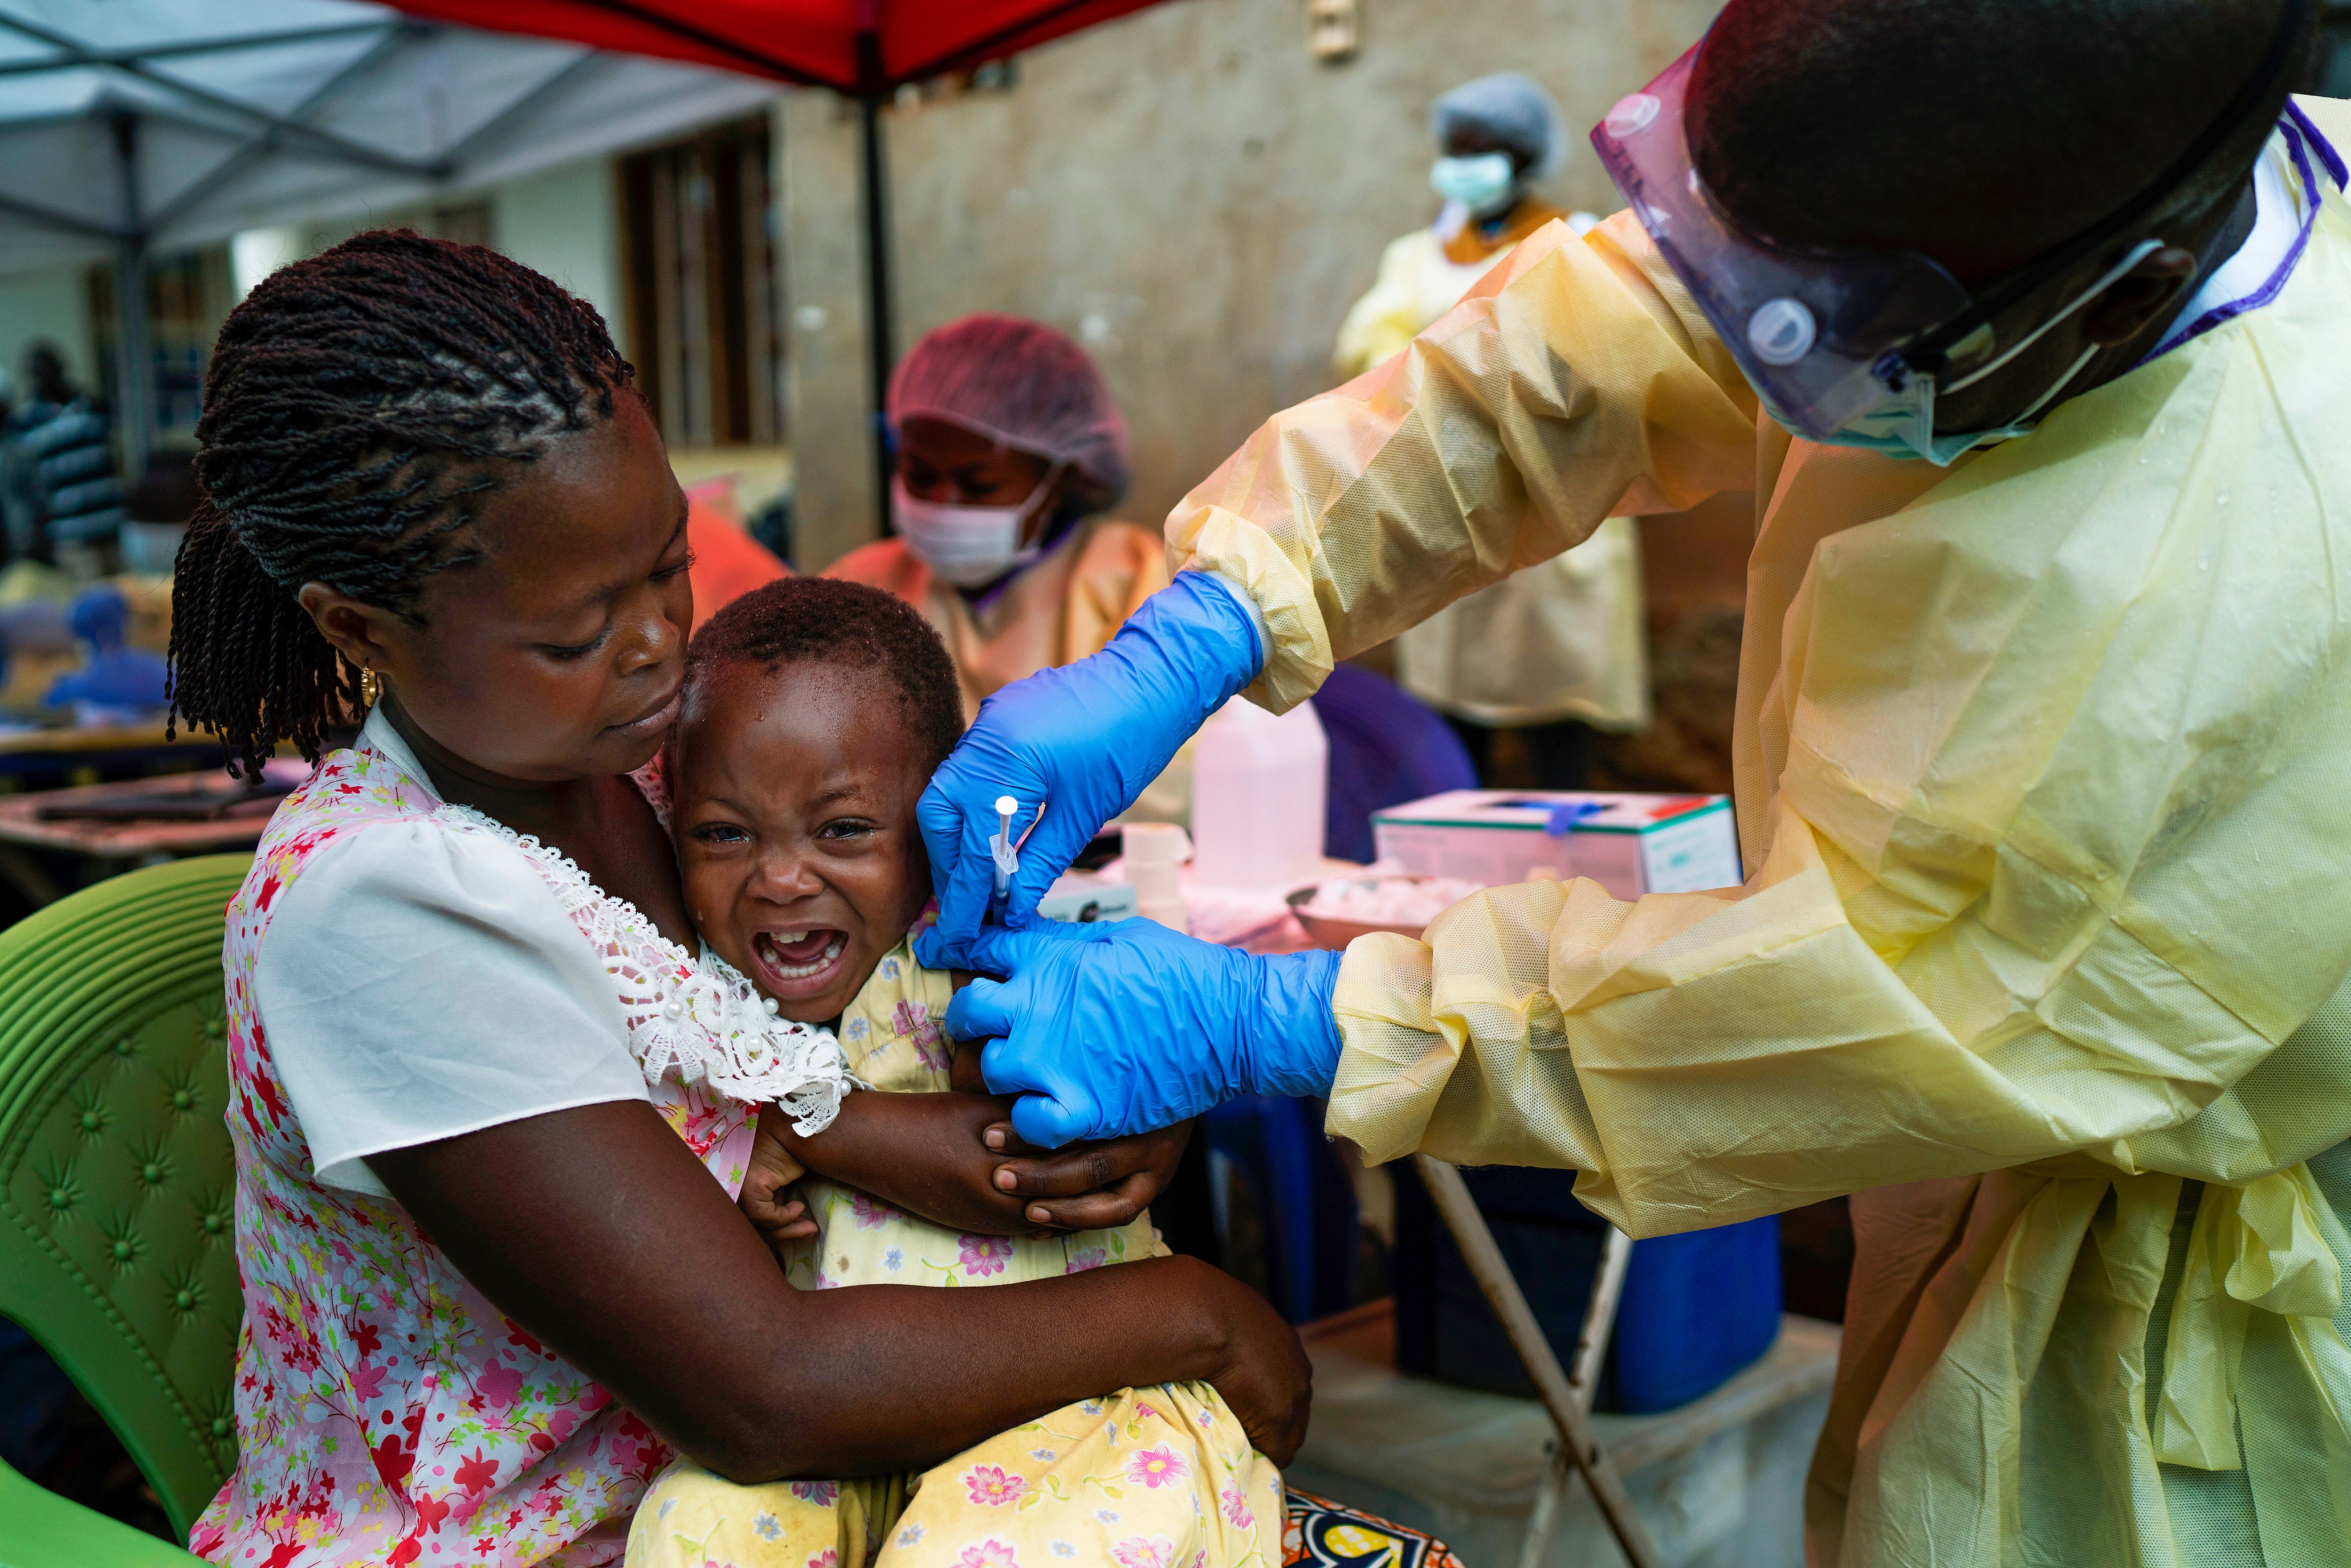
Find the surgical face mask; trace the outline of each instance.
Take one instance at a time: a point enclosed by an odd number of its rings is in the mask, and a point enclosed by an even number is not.
[[[1043,553],[1042,542],[1023,546],[1020,542],[1027,524],[1050,492],[1061,465],[1054,465],[1023,503],[1014,506],[974,506],[931,502],[912,495],[901,479],[893,478],[893,514],[898,530],[909,546],[942,580],[959,587],[980,587],[1035,561]]]
[[[1924,374],[1910,374],[1903,389],[1822,438],[1822,444],[1872,450],[1904,459],[1921,459],[1946,467],[1969,450],[2031,433],[2040,414],[2105,347],[2093,342],[2018,418],[2004,425],[1973,431],[1938,433],[1935,430],[1936,378]],[[2046,333],[2089,303],[2147,256],[2162,247],[2162,241],[2151,238],[2134,246],[2124,257],[2057,312],[1984,364],[1954,381],[1944,393],[1960,392],[2001,369]],[[1766,400],[1766,408],[1784,427],[1792,428]]]
[[[1517,180],[1510,154],[1499,151],[1473,156],[1443,156],[1437,159],[1431,169],[1430,182],[1435,192],[1447,202],[1457,202],[1472,213],[1482,213],[1499,205],[1512,193]]]

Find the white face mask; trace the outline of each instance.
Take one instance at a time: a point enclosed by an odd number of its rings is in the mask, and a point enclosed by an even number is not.
[[[1471,156],[1439,156],[1432,166],[1430,182],[1436,192],[1449,202],[1458,202],[1473,215],[1483,215],[1503,204],[1515,194],[1517,180],[1512,161],[1507,153],[1499,151]]]
[[[1061,465],[1056,463],[1039,483],[1027,499],[1018,506],[974,506],[932,502],[911,495],[901,477],[893,479],[893,504],[896,526],[909,546],[944,581],[959,587],[980,587],[1035,561],[1044,552],[1042,541],[1023,547],[1019,542],[1029,521],[1050,492]]]

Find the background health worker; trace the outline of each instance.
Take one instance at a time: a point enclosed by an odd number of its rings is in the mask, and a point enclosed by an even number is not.
[[[1165,551],[1158,532],[1106,515],[1125,496],[1130,482],[1128,428],[1097,366],[1078,345],[1046,324],[1007,315],[979,312],[926,332],[894,369],[884,400],[897,451],[892,503],[898,534],[852,551],[824,573],[891,591],[923,613],[939,632],[956,665],[967,720],[1002,685],[1099,651],[1134,609],[1171,580]],[[1144,794],[1130,815],[1141,820],[1186,821],[1189,814],[1188,750]]]
[[[1815,1563],[2302,1564],[2351,1561],[2351,1357],[2343,1281],[2351,1202],[2351,225],[2344,105],[2286,98],[2315,26],[2314,0],[1732,0],[1697,50],[1617,106],[1593,138],[1633,207],[1579,241],[1560,224],[1527,240],[1458,307],[1374,374],[1273,418],[1171,517],[1176,576],[1100,655],[999,691],[925,801],[944,920],[925,953],[996,973],[959,997],[950,1027],[989,1039],[986,1072],[1032,1142],[1154,1126],[1247,1091],[1330,1094],[1329,1128],[1379,1161],[1405,1154],[1578,1168],[1580,1197],[1635,1236],[1728,1222],[1852,1191],[1858,1248],[1836,1390],[1807,1493],[1808,1549]],[[1149,926],[980,930],[996,795],[1047,804],[1017,878],[1014,913],[1228,693],[1292,705],[1342,657],[1581,538],[1601,520],[1752,486],[1759,498],[1735,742],[1744,888],[1617,902],[1586,881],[1489,888],[1437,919],[1422,941],[1375,935],[1338,954],[1254,958]]]
[[[1638,731],[1650,721],[1638,535],[1632,519],[1614,516],[1574,548],[1520,570],[1442,608],[1398,636],[1393,647],[1398,684],[1447,717],[1468,747],[1481,782],[1493,783],[1495,738],[1500,729],[1517,730],[1529,755],[1537,788],[1583,788],[1599,732]],[[1571,135],[1549,94],[1523,72],[1503,71],[1474,78],[1439,96],[1429,109],[1429,130],[1437,151],[1429,182],[1444,202],[1434,223],[1396,238],[1385,247],[1374,286],[1351,308],[1339,331],[1333,363],[1343,377],[1353,378],[1404,350],[1414,337],[1441,317],[1521,240],[1560,219],[1580,236],[1600,222],[1593,213],[1563,211],[1533,194],[1532,184],[1558,174],[1572,150]]]

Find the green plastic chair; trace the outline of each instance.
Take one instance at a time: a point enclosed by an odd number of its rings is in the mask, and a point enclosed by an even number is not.
[[[0,935],[0,1314],[18,1323],[63,1368],[115,1433],[157,1493],[182,1540],[235,1463],[231,1390],[242,1303],[233,1241],[231,1146],[225,1122],[225,1000],[221,960],[225,906],[251,865],[248,856],[213,856],[139,870],[101,883],[44,909]],[[60,1498],[0,1465],[0,1568],[135,1568],[196,1562],[180,1549]]]

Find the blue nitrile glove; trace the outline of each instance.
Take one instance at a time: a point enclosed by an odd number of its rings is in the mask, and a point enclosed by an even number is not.
[[[977,979],[953,998],[946,1020],[950,1034],[988,1040],[981,1063],[991,1093],[1020,1095],[1011,1113],[1014,1131],[1040,1147],[1143,1132],[1190,1118],[1234,1096],[1253,1094],[1304,1096],[1329,1092],[1342,1047],[1332,1002],[1342,956],[1334,950],[1263,957],[1205,942],[1144,919],[1081,926],[1042,921],[1021,929],[986,928],[970,946],[976,968],[1008,979]]]
[[[917,811],[939,903],[938,923],[917,951],[927,967],[966,967],[993,888],[988,839],[998,832],[998,799],[1008,794],[1019,803],[1014,841],[1033,824],[1041,799],[1046,816],[1019,847],[1020,867],[1006,899],[1005,924],[1018,926],[1104,823],[1132,805],[1212,712],[1257,676],[1266,656],[1255,612],[1236,589],[1207,571],[1188,570],[1144,603],[1100,653],[1006,686],[984,701],[976,721],[925,791]]]

